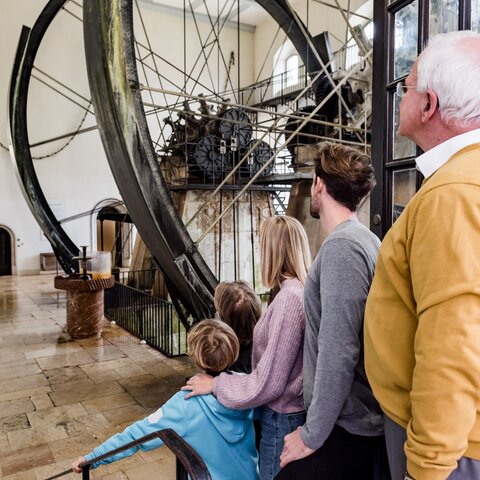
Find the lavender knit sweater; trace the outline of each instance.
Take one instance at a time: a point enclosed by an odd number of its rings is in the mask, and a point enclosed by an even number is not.
[[[305,320],[303,296],[304,286],[298,279],[288,279],[282,282],[280,291],[260,319],[255,327],[253,335],[252,372],[247,375],[231,375],[223,373],[214,379],[213,393],[222,404],[229,408],[242,409],[267,405],[272,409],[281,413],[291,413],[304,410],[302,369],[303,365],[303,345],[305,326]]]

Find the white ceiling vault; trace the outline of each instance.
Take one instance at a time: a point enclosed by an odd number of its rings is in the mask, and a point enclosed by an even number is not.
[[[240,0],[237,4],[237,0],[139,0],[141,4],[159,9],[169,13],[183,16],[184,10],[189,17],[193,12],[197,18],[208,17],[209,16],[214,20],[217,16],[224,17],[228,14],[228,23],[235,24],[239,22],[242,30],[254,31],[256,25],[264,21],[268,16],[264,9],[254,0]]]
[[[214,20],[218,16],[223,17],[228,16],[228,24],[235,27],[239,22],[241,30],[248,31],[255,31],[255,27],[269,18],[269,14],[254,0],[137,0],[146,7],[155,8],[176,15],[183,16],[185,11],[187,16],[192,16],[192,11],[198,19],[209,21],[209,17]],[[331,8],[342,8],[347,15],[353,20],[352,24],[364,23],[366,19],[373,17],[373,0],[354,1],[344,0],[311,0],[313,4],[320,5],[328,10]],[[290,0],[292,7],[299,0]],[[358,7],[362,5],[358,10],[355,8],[349,9],[355,5]]]

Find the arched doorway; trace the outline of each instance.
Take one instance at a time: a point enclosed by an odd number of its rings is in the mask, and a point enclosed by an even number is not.
[[[13,238],[10,230],[0,225],[0,276],[12,275],[12,270],[13,246]]]

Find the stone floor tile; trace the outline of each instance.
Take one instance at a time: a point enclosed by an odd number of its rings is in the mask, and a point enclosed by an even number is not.
[[[78,366],[70,366],[66,367],[51,369],[46,372],[46,376],[50,383],[51,384],[59,384],[63,383],[76,382],[80,380],[87,380],[87,377],[83,370]]]
[[[68,438],[68,433],[64,425],[60,423],[61,424],[47,425],[46,427],[28,428],[12,431],[7,433],[8,440],[13,450],[23,449],[32,446],[40,446],[55,441]]]
[[[34,404],[32,402],[31,398],[25,397],[26,398],[21,398],[13,401],[3,402],[0,403],[0,419],[6,417],[17,414],[22,413],[30,412],[35,410]]]
[[[82,385],[82,388],[77,388],[77,383],[70,384],[65,388],[59,389],[63,385],[55,386],[56,391],[52,392],[50,396],[53,402],[57,406],[64,405],[92,398],[98,398],[124,392],[124,388],[116,382],[106,382],[102,383],[89,385]]]
[[[14,415],[5,417],[0,419],[0,431],[5,433],[10,432],[27,429],[31,426],[30,425],[28,419],[25,413]]]
[[[84,345],[83,348],[95,361],[100,362],[122,358],[127,357],[124,353],[114,345],[87,346]]]
[[[117,380],[121,378],[121,376],[116,370],[112,369],[111,370],[107,370],[90,373],[89,372],[88,377],[93,383],[97,384]]]
[[[48,356],[50,357],[42,357],[37,359],[37,362],[43,370],[56,369],[54,368],[73,366],[92,363],[92,358],[87,352],[83,351],[76,351],[71,353],[67,352],[63,354]]]
[[[122,471],[110,474],[103,475],[101,474],[102,470],[100,469],[97,474],[95,472],[91,478],[95,480],[128,480],[128,478],[124,472]]]
[[[32,389],[37,387],[48,386],[48,381],[44,374],[40,372],[40,374],[29,375],[11,379],[5,380],[0,380],[0,390],[3,394],[11,392],[15,392],[28,389],[28,388]]]
[[[126,470],[131,469],[135,470],[136,469],[144,464],[143,459],[136,452],[136,454],[106,465],[102,465],[93,470],[92,471],[93,475],[92,476],[96,479],[102,478],[100,479],[108,478],[109,475],[113,475],[126,472]],[[156,480],[154,476],[151,480]]]
[[[50,398],[48,394],[41,394],[39,395],[34,395],[30,397],[30,399],[34,406],[36,411],[37,411],[54,407],[53,403]]]
[[[35,345],[35,349],[30,348],[29,350],[24,349],[24,353],[26,358],[35,358],[55,356],[62,355],[70,355],[74,353],[80,353],[84,350],[79,346],[75,344],[67,343],[62,343],[53,345],[47,344],[42,345],[43,348],[38,348],[38,345]]]
[[[41,394],[48,393],[52,391],[50,386],[43,386],[45,387],[40,387],[29,389],[21,390],[5,393],[0,393],[0,402],[4,402],[8,401]]]
[[[103,414],[110,422],[114,427],[121,425],[129,424],[144,418],[146,416],[152,411],[150,410],[146,409],[140,405],[136,404],[134,405],[130,405],[112,410],[104,411]]]
[[[0,455],[0,465],[2,476],[5,476],[27,471],[37,467],[54,463],[55,459],[49,446],[45,444],[46,445],[41,445],[17,450],[4,454]],[[26,477],[18,477],[21,478],[26,480]]]
[[[9,475],[5,476],[1,476],[2,480],[36,480],[35,471],[35,469],[31,469],[27,471],[23,471],[20,473],[16,473]]]
[[[32,277],[0,277],[0,415],[4,420],[0,432],[0,468],[7,457],[7,469],[11,467],[11,457],[4,456],[24,451],[29,459],[31,451],[36,453],[37,463],[47,463],[21,465],[18,471],[0,472],[1,480],[43,480],[49,476],[67,469],[75,458],[90,451],[108,437],[122,430],[135,421],[143,418],[157,408],[183,385],[185,373],[195,371],[187,359],[169,359],[116,325],[104,322],[104,337],[65,341],[64,326],[66,317],[64,292],[58,293],[53,287],[53,276],[36,276]],[[175,478],[174,457],[168,449],[163,448],[150,452],[140,452],[130,458],[100,468],[92,473],[91,479],[124,480],[146,478],[157,479],[162,466],[162,478]],[[41,454],[49,451],[44,448],[50,449],[50,458],[47,462]],[[80,476],[71,474],[62,478],[80,480]],[[147,467],[157,463],[156,468]]]
[[[148,372],[141,367],[140,365],[136,364],[132,364],[124,367],[118,368],[114,370],[119,373],[122,378],[135,377],[137,377],[143,375],[148,375]]]
[[[0,352],[0,366],[6,366],[3,364],[10,364],[17,361],[22,360],[27,360],[23,352],[5,352],[7,353]]]
[[[136,401],[129,393],[125,392],[117,395],[110,396],[92,399],[83,400],[82,404],[87,412],[90,413],[103,412],[121,407],[129,405],[134,405],[138,403]]]
[[[39,366],[35,363],[32,364],[28,364],[20,366],[16,366],[0,367],[0,381],[8,379],[12,379],[18,377],[23,377],[39,373],[43,373]],[[1,410],[0,413],[1,416]]]
[[[73,459],[90,452],[99,444],[99,440],[93,435],[87,432],[81,432],[83,433],[73,435],[65,439],[55,441],[48,443],[56,462],[60,462],[69,459]]]
[[[56,407],[29,413],[27,414],[29,421],[33,428],[45,428],[50,425],[61,426],[68,422],[69,420],[84,416],[88,414],[88,413],[80,402],[72,404]]]
[[[93,373],[95,373],[111,369],[116,369],[124,367],[133,363],[133,360],[129,358],[119,358],[121,359],[116,359],[99,362],[94,363],[90,362],[91,363],[81,365],[82,370],[89,376]]]
[[[72,463],[74,459],[73,458],[67,460],[36,468],[34,471],[35,475],[35,480],[45,480],[45,479],[70,469]],[[60,476],[61,480],[81,480],[81,475],[72,472],[61,477]]]
[[[185,377],[177,374],[168,377],[159,380],[151,375],[145,375],[118,380],[118,381],[139,404],[146,408],[154,409],[158,408],[162,405],[185,384]]]
[[[125,469],[125,473],[128,479],[129,480],[171,480],[175,478],[176,466],[175,459],[173,456],[168,458],[163,458],[151,463],[141,465],[137,467]]]

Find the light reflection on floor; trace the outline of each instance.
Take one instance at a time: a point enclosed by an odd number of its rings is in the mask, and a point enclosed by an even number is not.
[[[95,447],[98,443],[159,407],[183,384],[185,378],[194,372],[187,358],[169,359],[121,329],[106,322],[102,338],[66,341],[62,329],[66,321],[65,304],[65,292],[53,288],[53,275],[0,278],[0,478],[7,480],[41,480],[67,469],[73,459]],[[91,478],[107,480],[175,479],[175,462],[168,450],[163,447],[151,452],[140,452],[129,458],[92,472]],[[80,480],[81,476],[72,474],[61,478]]]

